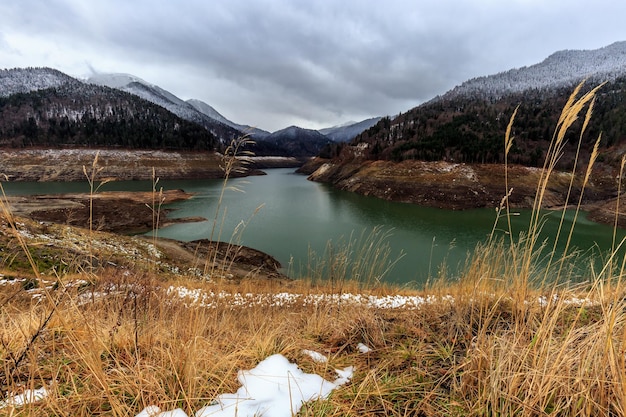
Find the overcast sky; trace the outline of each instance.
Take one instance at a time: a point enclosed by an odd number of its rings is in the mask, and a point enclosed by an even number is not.
[[[441,94],[468,79],[537,63],[559,49],[595,49],[626,39],[626,1],[616,0],[201,0],[7,0],[0,3],[0,67],[49,66],[83,79],[93,73],[127,72],[166,89],[183,99],[196,98],[208,103],[230,120],[272,131],[293,125],[316,129],[375,116],[397,114]]]

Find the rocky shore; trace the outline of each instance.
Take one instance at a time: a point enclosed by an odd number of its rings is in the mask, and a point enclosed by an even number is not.
[[[75,148],[45,149],[31,148],[27,149],[0,149],[0,181],[28,181],[39,182],[62,181],[87,181],[86,172],[91,175],[92,169],[97,170],[97,179],[112,178],[119,181],[130,180],[152,180],[154,175],[162,180],[201,179],[215,179],[224,177],[224,163],[222,155],[214,152],[193,152],[149,150],[103,149]],[[261,169],[299,166],[303,163],[295,158],[279,157],[242,157],[240,167],[229,174],[233,177],[264,174]]]
[[[393,201],[409,203],[439,208],[459,210],[475,208],[498,207],[509,190],[509,202],[512,208],[532,208],[542,171],[538,168],[512,165],[507,167],[506,177],[504,165],[490,164],[466,164],[446,162],[405,161],[401,162],[383,161],[359,161],[339,163],[328,160],[314,159],[305,164],[299,171],[308,175],[310,180],[332,184],[339,189]],[[618,187],[615,172],[595,172],[585,189],[582,207],[593,221],[609,224],[615,223],[615,199]],[[543,199],[543,209],[558,209],[565,205],[572,174],[568,172],[555,172],[550,180]],[[574,176],[572,192],[569,199],[570,204],[577,202],[582,187],[581,176]],[[626,215],[619,214],[619,227],[626,227]]]
[[[172,210],[160,208],[161,205],[184,200],[190,198],[194,195],[180,190],[168,190],[161,193],[143,192],[101,192],[92,194],[84,193],[49,195],[17,196],[10,196],[5,199],[12,213],[17,216],[25,216],[38,221],[58,223],[87,228],[91,225],[92,229],[103,231],[128,234],[137,233],[144,233],[151,230],[157,226],[162,227],[175,223],[206,220],[200,217],[171,219],[167,216]]]
[[[110,265],[124,268],[135,263],[148,263],[155,255],[163,271],[175,271],[202,275],[206,263],[210,261],[210,275],[237,281],[245,278],[283,280],[289,279],[280,270],[281,264],[268,254],[248,247],[204,240],[185,242],[160,238],[155,240],[146,236],[125,236],[153,230],[158,220],[159,227],[178,222],[190,222],[206,220],[198,217],[172,219],[167,216],[170,210],[157,208],[159,203],[164,204],[191,198],[192,194],[179,190],[171,190],[155,195],[150,192],[104,192],[93,194],[67,194],[57,195],[11,196],[3,198],[11,215],[18,219],[20,229],[34,249],[34,254],[56,268],[67,263],[66,258],[75,259],[70,263],[79,268],[86,259],[94,258],[97,266]],[[15,245],[4,213],[0,213],[0,265],[27,264],[22,250]],[[155,245],[145,255],[137,255],[146,250],[147,245]],[[90,224],[94,233],[88,235]],[[46,273],[45,269],[39,272]]]
[[[63,235],[70,233],[82,237],[68,240],[59,236],[51,247],[48,242],[45,257],[52,259],[71,257],[87,257],[83,250],[75,247],[85,240],[98,238],[81,236],[89,228],[98,233],[112,233],[107,242],[120,239],[120,246],[126,235],[141,234],[173,223],[202,221],[207,219],[197,217],[189,218],[172,218],[167,215],[172,211],[161,206],[170,203],[190,198],[194,195],[181,190],[166,190],[162,194],[150,192],[106,192],[2,197],[11,215],[23,220],[23,227],[28,227],[28,234],[44,236],[54,230]],[[32,181],[36,182],[59,181],[85,181],[93,174],[96,182],[111,180],[138,180],[215,179],[224,177],[223,160],[221,154],[205,152],[170,152],[155,150],[81,149],[0,149],[0,181]],[[175,270],[195,270],[208,259],[209,250],[218,253],[210,256],[216,264],[210,268],[219,270],[228,279],[256,278],[261,279],[288,279],[280,272],[281,264],[269,255],[248,247],[204,241],[186,243],[165,239],[159,239],[154,243]],[[230,176],[264,175],[260,168],[293,167],[302,164],[294,158],[270,157],[248,158]],[[23,255],[19,249],[9,258],[2,258],[12,244],[4,213],[0,213],[0,225],[6,229],[0,236],[0,261],[9,262],[16,255],[18,259]],[[125,249],[112,256],[117,259],[115,264],[129,262],[120,255]],[[72,232],[61,232],[59,228],[72,228]],[[136,236],[140,240],[150,239]]]

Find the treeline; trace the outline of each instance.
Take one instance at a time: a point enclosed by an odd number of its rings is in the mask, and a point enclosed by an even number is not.
[[[573,90],[573,86],[548,92],[544,90],[531,90],[494,101],[460,98],[449,100],[437,99],[411,110],[392,119],[387,117],[352,141],[351,145],[368,144],[360,147],[362,156],[368,159],[382,159],[398,161],[409,159],[415,159],[431,161],[438,160],[472,163],[504,163],[504,133],[515,108],[520,105],[513,127],[514,143],[508,157],[509,162],[533,166],[541,165],[563,106]],[[601,146],[607,158],[612,154],[606,150],[626,141],[626,78],[621,78],[601,88],[594,108],[592,121],[582,140],[582,158],[588,155],[599,133],[603,132]],[[560,167],[571,167],[575,158],[576,146],[582,120],[570,131],[567,144],[560,161]],[[325,156],[340,157],[344,151],[340,145],[324,149]],[[589,84],[586,89],[595,87]]]
[[[50,147],[72,145],[135,148],[191,150],[214,150],[219,145],[214,135],[198,124],[183,120],[165,109],[131,94],[105,87],[78,83],[69,83],[58,87],[0,97],[0,146],[11,147],[45,146]]]

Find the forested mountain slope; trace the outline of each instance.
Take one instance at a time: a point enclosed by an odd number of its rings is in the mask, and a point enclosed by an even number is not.
[[[514,140],[507,158],[510,167],[517,166],[512,172],[515,185],[510,200],[519,206],[529,206],[534,194],[534,185],[528,179],[537,177],[536,168],[542,166],[563,107],[578,84],[583,83],[578,98],[600,84],[590,122],[582,138],[578,162],[578,171],[584,170],[595,142],[601,133],[599,153],[584,202],[604,201],[616,195],[618,173],[622,157],[626,152],[626,41],[595,51],[564,51],[554,54],[540,64],[469,81],[441,96],[392,118],[386,117],[347,144],[333,144],[322,152],[327,162],[311,177],[316,180],[333,183],[340,188],[387,199],[443,207],[461,208],[491,206],[497,205],[506,192],[504,184],[504,138],[506,129],[515,109],[519,106],[512,130]],[[580,131],[585,115],[585,108],[566,136],[556,169],[567,170],[574,166]],[[549,205],[558,206],[565,203],[568,180],[554,185]],[[319,160],[309,171],[321,166],[324,160]],[[573,196],[581,193],[576,182]]]
[[[215,136],[197,124],[183,120],[165,109],[131,94],[106,87],[87,84],[54,70],[43,68],[31,68],[0,71],[0,146],[16,147],[39,146],[97,146],[162,149],[192,149],[213,150],[218,145]]]

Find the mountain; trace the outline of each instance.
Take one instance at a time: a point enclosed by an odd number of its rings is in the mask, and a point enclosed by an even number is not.
[[[218,137],[222,143],[228,143],[232,140],[243,135],[241,131],[228,124],[207,115],[197,109],[191,104],[183,100],[166,90],[160,87],[145,81],[138,77],[128,74],[115,73],[113,74],[96,74],[87,79],[88,83],[110,87],[133,94],[153,103],[163,107],[181,118],[201,125],[214,135]]]
[[[125,92],[107,87],[86,83],[55,70],[46,68],[0,70],[0,146],[15,147],[38,146],[102,146],[136,148],[177,149],[196,149],[213,150],[218,145],[215,136],[200,126],[180,118],[162,107]]]
[[[467,81],[448,92],[439,99],[448,100],[461,97],[468,98],[481,98],[487,100],[496,100],[515,93],[519,93],[529,90],[551,90],[564,87],[569,87],[586,78],[592,83],[598,83],[606,81],[613,81],[626,73],[626,41],[622,41],[594,50],[565,50],[556,52],[540,63],[531,66],[514,69],[494,75],[475,78]]]
[[[0,69],[0,97],[7,97],[14,94],[21,93],[27,93],[37,90],[59,87],[66,84],[79,84],[80,81],[65,74],[57,70],[49,68],[28,68],[24,69]]]
[[[269,135],[270,132],[249,126],[235,123],[227,119],[211,106],[203,101],[195,99],[188,99],[186,102],[195,108],[195,109],[211,118],[234,128],[243,133],[248,134],[254,139],[261,139]]]
[[[166,108],[182,118],[202,125],[221,139],[223,144],[236,137],[247,134],[258,143],[250,149],[258,156],[315,156],[315,150],[321,150],[329,141],[313,134],[311,130],[303,129],[296,135],[294,126],[272,133],[246,125],[233,122],[227,119],[211,106],[203,101],[196,99],[182,100],[169,92],[136,76],[119,74],[98,74],[89,78],[87,82],[119,89],[139,96],[147,100]],[[324,129],[321,133],[333,141],[344,142],[350,140],[377,122],[381,118],[374,118],[355,123]],[[224,126],[232,129],[225,131]]]
[[[291,126],[272,133],[256,143],[257,148],[262,150],[266,147],[273,148],[287,152],[282,156],[308,157],[317,155],[325,147],[335,142],[316,130],[306,129],[294,126]],[[259,154],[258,150],[256,153]]]
[[[619,175],[622,158],[626,153],[626,42],[620,42],[592,51],[562,51],[554,53],[538,64],[469,80],[446,93],[393,118],[385,117],[348,143],[336,143],[325,149],[321,156],[303,167],[302,172],[312,173],[311,179],[332,184],[339,188],[385,199],[446,208],[494,207],[498,205],[508,190],[513,190],[507,201],[518,207],[532,206],[537,181],[547,153],[564,105],[579,83],[578,99],[598,85],[591,118],[584,135],[580,135],[588,107],[584,108],[564,137],[556,166],[557,170],[585,169],[597,138],[601,138],[595,163],[584,197],[585,204],[607,202],[616,195],[616,179]],[[578,183],[569,191],[569,181],[555,182],[549,186],[546,206],[560,207],[568,203],[567,197],[577,198],[581,192]],[[509,183],[505,184],[504,167],[505,159],[504,138],[509,122],[517,109],[511,133],[514,138],[506,158]]]
[[[353,139],[364,131],[375,125],[382,117],[377,117],[364,120],[360,122],[349,122],[341,125],[319,130],[319,132],[336,142],[347,142]]]
[[[602,131],[601,151],[607,153],[606,159],[612,159],[610,148],[626,141],[626,42],[618,42],[601,49],[590,51],[562,51],[553,54],[539,64],[467,81],[443,95],[408,111],[393,119],[384,118],[353,140],[352,144],[362,143],[366,148],[357,151],[370,159],[382,159],[399,161],[408,159],[427,160],[445,160],[458,162],[501,163],[504,157],[502,139],[511,115],[516,107],[520,105],[514,125],[516,140],[509,156],[510,162],[534,166],[542,164],[543,150],[547,149],[563,105],[577,84],[587,79],[583,92],[600,83],[606,81],[595,104],[592,122],[583,144],[583,157],[589,152],[595,138]],[[560,161],[560,167],[571,166],[575,155],[575,133],[573,133]],[[337,155],[341,150],[335,149],[332,155]]]

